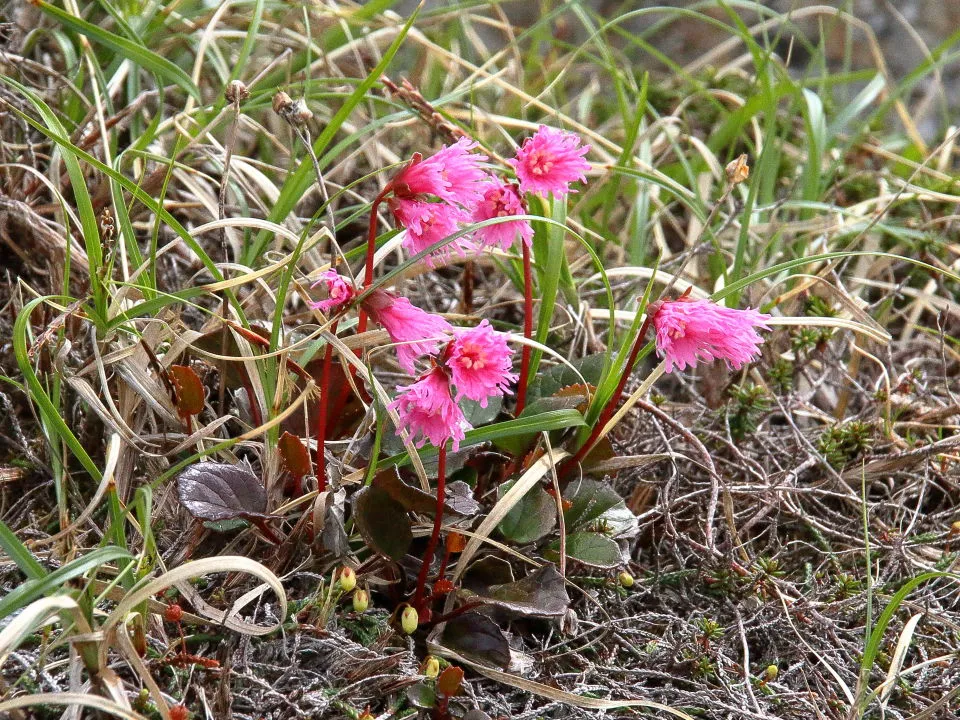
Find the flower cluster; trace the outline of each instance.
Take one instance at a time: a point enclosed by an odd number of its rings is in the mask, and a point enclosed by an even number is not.
[[[434,366],[410,385],[397,388],[398,394],[389,407],[398,411],[402,426],[409,430],[418,448],[428,441],[440,448],[451,439],[455,452],[470,426],[457,402],[465,397],[478,402],[485,408],[490,398],[504,395],[517,376],[510,372],[513,351],[509,348],[506,335],[494,330],[485,319],[475,328],[455,330],[453,338],[434,360]]]
[[[541,126],[533,136],[526,139],[510,162],[518,180],[512,183],[485,170],[487,156],[475,151],[479,144],[464,137],[427,158],[417,154],[392,178],[381,194],[398,224],[405,229],[404,243],[409,252],[419,253],[461,230],[464,225],[505,218],[476,229],[472,239],[461,239],[451,247],[462,252],[469,247],[509,249],[517,238],[529,248],[534,230],[526,219],[508,219],[527,214],[524,194],[566,196],[573,181],[584,180],[589,164],[582,158],[589,150],[575,134]],[[512,354],[506,334],[495,331],[486,320],[470,329],[455,329],[443,318],[420,309],[405,298],[384,290],[373,290],[361,302],[362,311],[386,330],[397,349],[398,364],[409,374],[415,375],[417,358],[432,356],[431,368],[410,385],[400,388],[392,406],[420,445],[428,441],[440,445],[451,439],[457,448],[468,424],[457,402],[467,398],[485,407],[491,397],[503,396],[518,378],[512,370]],[[331,269],[321,274],[312,287],[325,286],[327,298],[309,303],[323,312],[340,311],[358,298],[354,284]]]
[[[585,173],[591,166],[582,158],[589,150],[575,134],[541,125],[536,133],[525,140],[509,164],[515,169],[518,183],[512,184],[484,170],[485,155],[473,152],[478,143],[463,138],[425,159],[417,153],[387,185],[388,205],[397,223],[405,229],[404,246],[412,253],[419,253],[459,231],[463,225],[527,214],[523,194],[562,197],[569,193],[572,181],[585,180]],[[486,225],[475,232],[472,239],[461,238],[449,244],[441,254],[453,249],[462,253],[469,249],[492,247],[508,250],[517,238],[529,246],[534,231],[528,220],[517,219]]]
[[[406,231],[404,243],[410,252],[419,253],[459,230],[460,224],[469,221],[471,208],[481,200],[483,194],[482,187],[487,176],[482,166],[488,156],[470,152],[477,146],[476,142],[463,138],[453,144],[445,147],[426,160],[419,153],[392,179],[387,187],[392,194],[388,202],[395,219]],[[455,249],[462,251],[469,247],[463,242],[458,242]]]
[[[698,362],[710,362],[716,359],[724,359],[732,369],[737,369],[757,356],[763,340],[757,332],[757,328],[770,329],[766,322],[771,317],[752,309],[743,310],[723,307],[708,300],[691,300],[680,298],[674,301],[662,301],[651,306],[649,310],[656,333],[656,345],[658,354],[665,359],[667,373],[675,369],[684,370],[688,365],[692,368]]]

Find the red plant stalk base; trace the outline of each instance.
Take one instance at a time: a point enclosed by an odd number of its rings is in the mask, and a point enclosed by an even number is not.
[[[322,365],[317,428],[317,457],[316,468],[318,492],[325,492],[327,483],[325,448],[325,441],[326,437],[330,379],[333,349],[331,344],[327,343]],[[334,321],[329,329],[331,334],[336,334],[338,322]]]
[[[384,198],[391,190],[389,183],[375,199],[371,206],[368,233],[363,290],[369,288],[373,280],[374,261],[376,246],[376,236],[378,221],[378,213],[379,207]],[[362,307],[359,309],[357,330],[358,334],[366,332],[368,317]]]
[[[446,448],[446,442],[439,448],[438,459],[437,500],[433,530],[428,543],[418,577],[417,586],[412,606],[419,612],[422,608],[426,581],[439,540],[443,511],[445,507],[445,474],[447,453]]]
[[[532,275],[530,249],[526,243],[521,243],[523,248],[522,254],[523,262],[524,288],[524,338],[529,341],[532,337],[533,300],[532,295]],[[521,351],[521,366],[517,390],[517,398],[515,416],[520,416],[525,406],[528,377],[530,368],[531,348],[528,344],[524,344]]]

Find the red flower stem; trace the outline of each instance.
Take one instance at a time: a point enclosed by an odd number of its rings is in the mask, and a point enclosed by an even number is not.
[[[447,544],[446,542],[444,554],[437,574],[437,580],[442,579],[444,575],[451,555],[449,543],[449,537]]]
[[[332,344],[328,342],[325,349],[321,373],[321,386],[320,390],[316,442],[317,440],[317,452],[316,471],[318,492],[325,492],[327,483],[325,449],[330,379],[333,349]],[[338,321],[334,321],[330,328],[330,333],[335,334],[337,329]]]
[[[392,189],[389,183],[375,199],[371,205],[370,214],[363,286],[364,291],[372,284],[373,278],[379,206],[385,197]],[[365,310],[361,307],[359,311],[357,330],[358,334],[366,331],[368,317]]]
[[[521,241],[522,247],[524,285],[524,338],[529,341],[532,337],[533,306],[532,289],[532,273],[530,253],[530,249],[527,243]],[[515,415],[519,416],[525,407],[526,395],[532,348],[528,344],[524,344],[521,351],[521,366],[519,380],[517,388],[517,401]]]
[[[443,513],[445,504],[446,441],[439,449],[438,458],[437,501],[433,530],[424,555],[422,565],[419,573],[416,591],[413,603],[413,607],[420,610],[422,604],[427,577],[439,539]]]
[[[264,518],[248,516],[241,516],[253,523],[266,537],[271,542],[276,545],[281,545],[282,541],[271,529]]]
[[[651,315],[648,313],[638,333],[615,391],[601,412],[589,436],[573,457],[566,461],[558,473],[561,477],[575,465],[581,462],[595,445],[603,429],[613,415],[618,405],[630,376],[638,355],[644,344],[644,338],[651,323]]]
[[[469,611],[482,606],[486,603],[482,602],[467,602],[448,613],[431,618],[428,623],[427,627],[433,627],[443,622],[446,622]]]

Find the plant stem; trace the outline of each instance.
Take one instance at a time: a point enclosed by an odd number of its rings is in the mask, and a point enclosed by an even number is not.
[[[603,429],[613,415],[618,405],[639,353],[644,345],[644,338],[651,323],[651,314],[648,313],[637,335],[617,386],[614,392],[601,412],[587,439],[570,459],[561,468],[559,474],[562,477],[576,464],[583,460],[596,443]]]
[[[322,364],[317,429],[317,454],[316,469],[318,492],[325,492],[327,483],[325,450],[331,365],[332,365],[332,344],[328,342],[326,346]],[[338,321],[334,321],[330,328],[331,335],[336,333]]]
[[[428,627],[432,627],[443,622],[446,622],[469,611],[484,605],[486,603],[480,602],[466,602],[465,604],[457,607],[450,612],[430,619],[429,622]]]
[[[379,207],[384,198],[392,189],[389,183],[375,199],[371,205],[370,214],[363,286],[364,291],[373,283],[374,259],[376,247],[376,238],[378,222],[378,213]],[[357,330],[358,334],[365,332],[367,325],[367,312],[361,307],[359,311]]]
[[[426,580],[439,539],[443,513],[445,506],[446,442],[439,448],[438,459],[437,500],[433,530],[428,543],[420,571],[413,603],[413,607],[420,611],[423,600]]]
[[[532,274],[530,252],[529,246],[522,242],[522,246],[524,293],[524,338],[529,341],[532,337],[532,321],[533,309],[532,286]],[[531,356],[531,348],[528,344],[524,344],[521,351],[521,366],[517,392],[517,401],[515,415],[519,416],[525,407],[527,387]]]

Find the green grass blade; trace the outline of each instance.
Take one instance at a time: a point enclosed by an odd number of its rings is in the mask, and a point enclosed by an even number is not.
[[[51,297],[39,297],[29,302],[21,311],[16,318],[13,331],[13,344],[16,358],[21,372],[29,389],[29,395],[38,408],[45,423],[51,426],[96,482],[102,478],[102,473],[73,433],[49,396],[34,371],[28,355],[27,338],[27,326],[34,309],[43,303],[55,299]]]
[[[6,524],[0,521],[0,546],[7,555],[30,580],[42,580],[48,573],[29,550],[19,540]]]
[[[534,254],[537,261],[535,267],[537,278],[537,285],[539,305],[534,339],[541,344],[545,344],[555,310],[558,292],[565,276],[564,268],[569,275],[564,247],[566,231],[566,202],[562,200],[554,200],[550,206],[552,222],[548,225],[541,224],[533,239]],[[536,376],[542,353],[539,349],[534,349],[530,356],[529,379]]]
[[[34,0],[33,4],[45,13],[69,28],[95,42],[111,49],[120,56],[131,60],[134,64],[151,72],[160,80],[177,85],[200,103],[202,99],[199,89],[192,81],[185,71],[169,60],[128,39],[119,36],[73,15],[43,0]]]
[[[487,442],[518,436],[582,426],[586,423],[578,411],[571,409],[549,411],[489,425],[467,431],[460,447],[465,448]],[[377,462],[378,469],[395,466],[402,466],[409,463],[409,453],[403,452]],[[420,452],[421,458],[431,458],[437,454],[437,449],[431,445]]]
[[[39,579],[32,579],[19,586],[0,600],[0,619],[41,597],[62,592],[66,583],[71,580],[96,570],[102,565],[119,560],[134,560],[129,552],[119,547],[102,547],[94,550]]]

